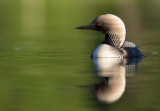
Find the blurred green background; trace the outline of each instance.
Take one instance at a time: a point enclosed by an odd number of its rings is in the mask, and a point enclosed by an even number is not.
[[[3,111],[63,111],[61,110],[70,111],[99,111],[103,110],[118,111],[134,111],[136,110],[141,111],[160,110],[160,85],[159,67],[160,63],[159,58],[160,45],[160,17],[159,13],[160,7],[160,0],[154,0],[150,1],[144,0],[65,0],[0,0],[0,110]],[[103,34],[92,31],[84,31],[76,30],[73,28],[83,25],[89,24],[93,19],[99,15],[108,13],[115,14],[123,20],[126,26],[127,32],[126,40],[131,41],[140,46],[141,49],[147,57],[143,60],[139,66],[139,70],[135,76],[128,79],[129,83],[123,96],[118,102],[110,105],[100,103],[96,99],[88,90],[78,87],[80,85],[86,85],[95,84],[97,80],[96,76],[94,74],[94,69],[93,64],[90,58],[90,55],[97,46],[102,42],[104,38]]]

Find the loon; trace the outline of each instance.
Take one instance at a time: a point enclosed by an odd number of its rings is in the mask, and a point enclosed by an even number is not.
[[[105,38],[103,42],[95,49],[91,56],[93,58],[105,57],[110,58],[135,58],[144,57],[143,53],[141,51],[138,46],[131,42],[125,41],[126,31],[125,25],[124,24],[122,20],[118,17],[112,14],[104,14],[106,15],[101,15],[97,17],[88,25],[83,26],[75,28],[78,29],[86,29],[95,30],[101,32],[105,34]]]

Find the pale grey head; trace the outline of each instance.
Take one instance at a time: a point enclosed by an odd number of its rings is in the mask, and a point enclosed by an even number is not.
[[[122,20],[118,17],[114,15],[110,14],[104,14],[106,15],[101,15],[95,18],[89,25],[78,27],[75,29],[87,29],[99,31],[105,34],[105,39],[103,43],[106,44],[108,44],[115,47],[120,48],[124,42],[125,41],[126,31],[125,26]]]

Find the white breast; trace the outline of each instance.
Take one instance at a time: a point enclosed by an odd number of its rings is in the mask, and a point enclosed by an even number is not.
[[[122,53],[116,48],[106,44],[100,44],[95,50],[92,54],[92,57],[103,57],[114,58],[118,58],[116,57],[120,58],[123,58]]]

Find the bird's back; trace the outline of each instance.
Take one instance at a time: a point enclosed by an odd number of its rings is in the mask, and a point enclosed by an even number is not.
[[[143,53],[141,51],[138,46],[137,47],[134,43],[126,41],[125,41],[120,49],[121,53],[122,51],[123,57],[131,58],[144,57]]]

